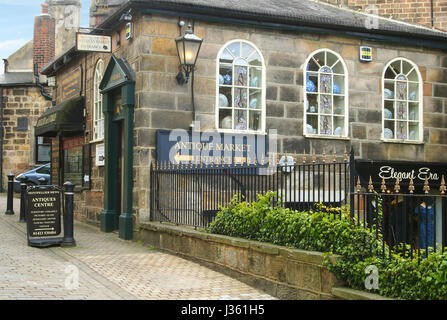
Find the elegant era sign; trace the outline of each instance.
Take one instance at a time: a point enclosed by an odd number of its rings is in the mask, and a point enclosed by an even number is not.
[[[59,91],[59,97],[60,97],[59,101],[66,101],[72,98],[77,97],[81,95],[82,81],[82,70],[80,65],[65,75],[60,82]]]
[[[205,164],[224,165],[242,165],[254,164],[255,158],[258,163],[262,160],[267,161],[268,140],[266,135],[244,134],[236,134],[212,132],[191,132],[172,130],[159,130],[157,133],[157,161],[168,161],[174,164],[183,163]]]
[[[28,236],[31,237],[41,237],[58,236],[61,232],[61,199],[60,190],[36,188],[27,192],[27,218]]]
[[[99,52],[111,53],[111,37],[109,36],[98,35],[94,35],[82,33],[76,33],[76,48],[78,51]]]
[[[446,179],[447,177],[447,163],[427,163],[415,162],[393,161],[382,161],[360,160],[356,160],[355,167],[357,173],[361,178],[363,183],[368,183],[370,176],[374,184],[379,186],[384,178],[386,184],[394,184],[398,178],[401,184],[409,184],[412,178],[414,185],[423,185],[427,179],[431,187],[435,187],[440,186],[443,174]]]

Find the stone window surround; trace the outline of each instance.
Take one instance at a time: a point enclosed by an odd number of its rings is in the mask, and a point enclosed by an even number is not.
[[[423,131],[423,83],[421,74],[418,65],[412,61],[404,57],[397,57],[390,60],[385,66],[383,71],[381,83],[382,95],[382,129],[381,140],[384,142],[394,143],[413,144],[424,144]],[[385,121],[385,91],[384,93],[385,85],[385,75],[389,67],[396,61],[403,61],[409,63],[416,72],[418,79],[418,122],[419,126],[418,139],[416,140],[410,140],[408,136],[406,139],[399,139],[395,138],[391,139],[384,137]],[[393,81],[396,82],[396,80]]]
[[[334,51],[327,48],[322,48],[317,50],[316,50],[309,54],[303,66],[303,93],[304,104],[303,131],[303,136],[307,138],[317,138],[334,139],[345,140],[349,139],[349,100],[348,69],[344,60],[341,55]],[[334,55],[338,59],[336,63],[341,63],[343,67],[344,81],[344,134],[342,135],[315,134],[311,134],[307,132],[307,115],[308,113],[306,109],[307,99],[307,89],[306,85],[307,75],[307,67],[313,57],[321,52],[330,53]],[[317,110],[317,116],[321,113]],[[333,96],[333,91],[329,95]],[[320,105],[318,100],[318,110]]]
[[[90,142],[99,142],[104,140],[104,113],[98,113],[98,109],[101,108],[102,110],[102,95],[100,92],[99,86],[104,75],[104,61],[99,58],[96,64],[94,76],[93,99],[93,140]],[[102,128],[101,133],[99,131],[102,126]],[[101,120],[103,124],[100,126]]]
[[[216,64],[216,106],[215,123],[217,132],[244,133],[266,134],[266,67],[265,60],[260,49],[256,45],[249,41],[242,39],[234,39],[224,44],[220,49],[217,55]],[[262,77],[261,86],[261,129],[256,131],[251,130],[223,129],[220,128],[219,119],[219,80],[220,58],[223,52],[227,47],[236,42],[245,43],[252,47],[259,55],[261,59]],[[247,119],[247,125],[249,125],[249,119]]]

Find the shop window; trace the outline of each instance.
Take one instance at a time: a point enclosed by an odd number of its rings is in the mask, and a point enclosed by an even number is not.
[[[245,132],[265,132],[265,67],[264,60],[259,50],[252,44],[248,42],[240,40],[236,40],[230,42],[222,48],[218,56],[217,71],[217,78],[216,103],[217,109],[216,116],[217,128],[223,130]]]
[[[304,136],[348,137],[348,78],[346,65],[342,58],[336,53],[327,49],[322,49],[314,52],[310,55],[305,64],[304,81],[304,88],[305,92],[304,105],[305,109],[304,114]]]
[[[36,137],[36,163],[46,163],[51,162],[51,142],[52,144],[51,138],[47,137],[42,137],[38,136],[40,137]]]
[[[423,100],[421,76],[417,66],[412,62],[403,58],[397,58],[388,63],[384,70],[382,85],[383,98],[382,137],[386,141],[409,142],[421,142],[423,139],[422,116],[422,98]]]
[[[70,138],[63,140],[62,146],[63,154],[63,183],[69,181],[78,186],[83,186],[83,182],[84,178],[83,173],[83,147],[84,137],[80,137]]]
[[[94,141],[98,141],[104,139],[104,117],[103,110],[102,95],[100,92],[99,86],[103,77],[104,71],[104,62],[101,60],[99,60],[96,65],[94,80],[94,96],[93,125],[93,137]]]

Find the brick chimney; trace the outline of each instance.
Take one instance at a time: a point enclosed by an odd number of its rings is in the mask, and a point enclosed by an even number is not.
[[[48,12],[48,4],[45,3],[41,5],[42,7],[42,13],[34,18],[34,27],[33,50],[33,66],[37,66],[37,72],[40,72],[41,68],[54,59],[55,55],[55,19],[50,16]]]

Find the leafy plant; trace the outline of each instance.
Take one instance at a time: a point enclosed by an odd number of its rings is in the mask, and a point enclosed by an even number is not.
[[[377,267],[379,274],[379,288],[372,291],[384,296],[406,299],[447,299],[447,253],[435,252],[428,253],[421,251],[418,256],[411,258],[391,250],[382,239],[381,233],[372,228],[365,228],[362,221],[350,216],[349,207],[335,208],[317,204],[314,211],[302,212],[294,211],[279,205],[276,193],[268,192],[264,195],[258,195],[257,201],[252,203],[241,201],[240,196],[236,195],[228,206],[221,209],[209,227],[208,232],[266,242],[306,250],[323,252],[325,257],[324,265],[351,288],[365,290],[366,267],[372,265]],[[328,257],[334,253],[340,257],[334,265]],[[381,211],[381,202],[379,198],[377,211]]]

